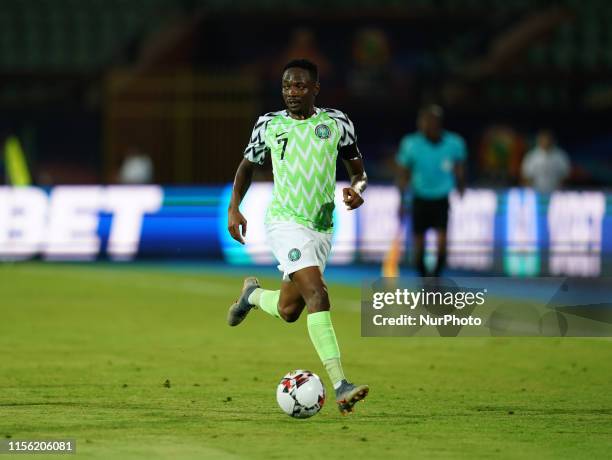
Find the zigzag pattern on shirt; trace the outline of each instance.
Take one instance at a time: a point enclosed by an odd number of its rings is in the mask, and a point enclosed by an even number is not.
[[[244,155],[251,161],[262,163],[268,154],[272,160],[274,179],[274,187],[273,198],[267,213],[268,220],[294,221],[318,230],[325,231],[330,228],[335,191],[336,173],[336,163],[339,147],[354,144],[355,140],[354,126],[344,112],[333,109],[317,109],[315,115],[306,120],[296,120],[287,116],[285,112],[273,112],[264,115],[258,119]],[[320,128],[321,124],[327,126],[328,132]]]
[[[250,140],[244,152],[244,157],[254,163],[263,164],[266,156],[270,154],[270,149],[265,145],[264,138],[267,123],[278,115],[283,114],[284,111],[276,111],[267,113],[259,117],[254,126]]]
[[[313,220],[322,215],[321,208],[324,202],[333,201],[333,194],[335,179],[335,163],[336,153],[334,148],[326,140],[317,138],[315,132],[316,126],[321,123],[303,123],[291,128],[287,133],[289,139],[282,160],[277,157],[274,166],[279,173],[275,176],[275,191],[279,203],[284,209],[278,209],[279,214],[291,211],[297,215]]]
[[[327,108],[321,109],[330,116],[337,124],[339,128],[340,132],[340,139],[338,145],[340,147],[356,143],[356,136],[354,126],[351,120],[347,117],[345,113],[335,109]]]

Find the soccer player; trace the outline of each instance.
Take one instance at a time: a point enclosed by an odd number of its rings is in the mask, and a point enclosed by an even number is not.
[[[407,135],[402,139],[396,158],[400,171],[398,182],[401,196],[400,215],[403,216],[407,186],[411,182],[412,189],[412,227],[416,268],[421,276],[439,276],[445,265],[446,259],[446,235],[449,206],[449,194],[456,186],[459,193],[463,194],[465,186],[464,175],[464,163],[466,156],[465,142],[460,135],[443,129],[443,111],[439,105],[429,105],[420,110],[418,116],[418,132]],[[425,265],[425,231],[430,228],[435,229],[437,236],[437,261],[432,274],[428,272]]]
[[[306,306],[308,312],[307,325],[310,338],[333,384],[338,406],[342,414],[352,413],[354,404],[367,396],[369,389],[368,385],[354,385],[346,380],[341,364],[339,349],[330,314],[330,302],[326,285],[322,275],[331,249],[337,156],[341,157],[351,179],[351,186],[343,189],[343,200],[348,210],[354,210],[363,204],[362,194],[368,184],[362,158],[357,146],[353,123],[340,110],[316,108],[313,103],[320,90],[317,65],[304,59],[290,61],[284,68],[282,79],[282,95],[287,109],[262,115],[256,122],[250,139],[236,173],[228,214],[228,230],[233,238],[243,245],[248,223],[238,207],[249,188],[254,168],[264,163],[265,157],[271,157],[274,177],[273,197],[265,218],[267,239],[283,273],[280,291],[262,289],[256,277],[245,278],[241,296],[229,309],[228,322],[231,327],[241,323],[252,309],[257,307],[272,316],[288,322],[296,321]]]

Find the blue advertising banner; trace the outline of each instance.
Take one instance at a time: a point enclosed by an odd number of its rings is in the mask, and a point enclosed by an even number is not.
[[[265,211],[271,197],[272,183],[253,183],[241,207],[249,223],[245,246],[233,241],[227,231],[227,210],[232,185],[212,187],[108,186],[60,186],[49,189],[33,187],[0,187],[0,260],[24,260],[35,258],[46,260],[95,260],[101,258],[128,260],[135,258],[191,258],[222,259],[233,264],[275,264],[266,240],[264,223]],[[549,275],[597,276],[611,272],[612,246],[612,195],[601,191],[563,191],[541,196],[532,190],[515,188],[507,190],[468,189],[462,196],[451,194],[448,236],[448,265],[452,269],[522,276]],[[397,240],[402,248],[400,259],[408,263],[411,244],[410,216],[401,223],[398,218],[399,195],[393,186],[373,185],[365,192],[366,204],[354,212],[337,205],[334,215],[334,237],[330,264],[379,263]],[[434,254],[436,234],[430,230],[426,236],[430,258]],[[341,205],[341,190],[344,184],[338,184],[336,200]]]

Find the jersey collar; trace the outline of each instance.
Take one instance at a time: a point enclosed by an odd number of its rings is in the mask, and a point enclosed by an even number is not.
[[[307,121],[319,115],[322,111],[321,109],[315,106],[314,109],[314,114],[310,117],[306,119],[302,120],[298,120],[294,119],[291,117],[286,109],[282,111],[283,116],[290,119],[294,121]]]

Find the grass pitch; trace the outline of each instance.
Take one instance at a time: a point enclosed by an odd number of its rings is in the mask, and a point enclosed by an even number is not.
[[[598,339],[406,338],[360,338],[359,286],[330,285],[334,322],[349,379],[372,386],[370,395],[349,418],[340,416],[331,397],[319,415],[307,420],[292,420],[276,407],[275,388],[283,373],[296,368],[308,368],[322,376],[330,393],[331,387],[308,338],[304,316],[295,324],[286,324],[255,310],[241,327],[229,328],[225,322],[227,308],[241,287],[243,278],[203,271],[175,272],[159,267],[94,265],[89,266],[32,264],[0,265],[0,436],[15,439],[76,438],[78,458],[118,459],[287,458],[493,458],[608,458],[612,449],[612,341]],[[265,287],[278,287],[278,278],[260,278]]]

